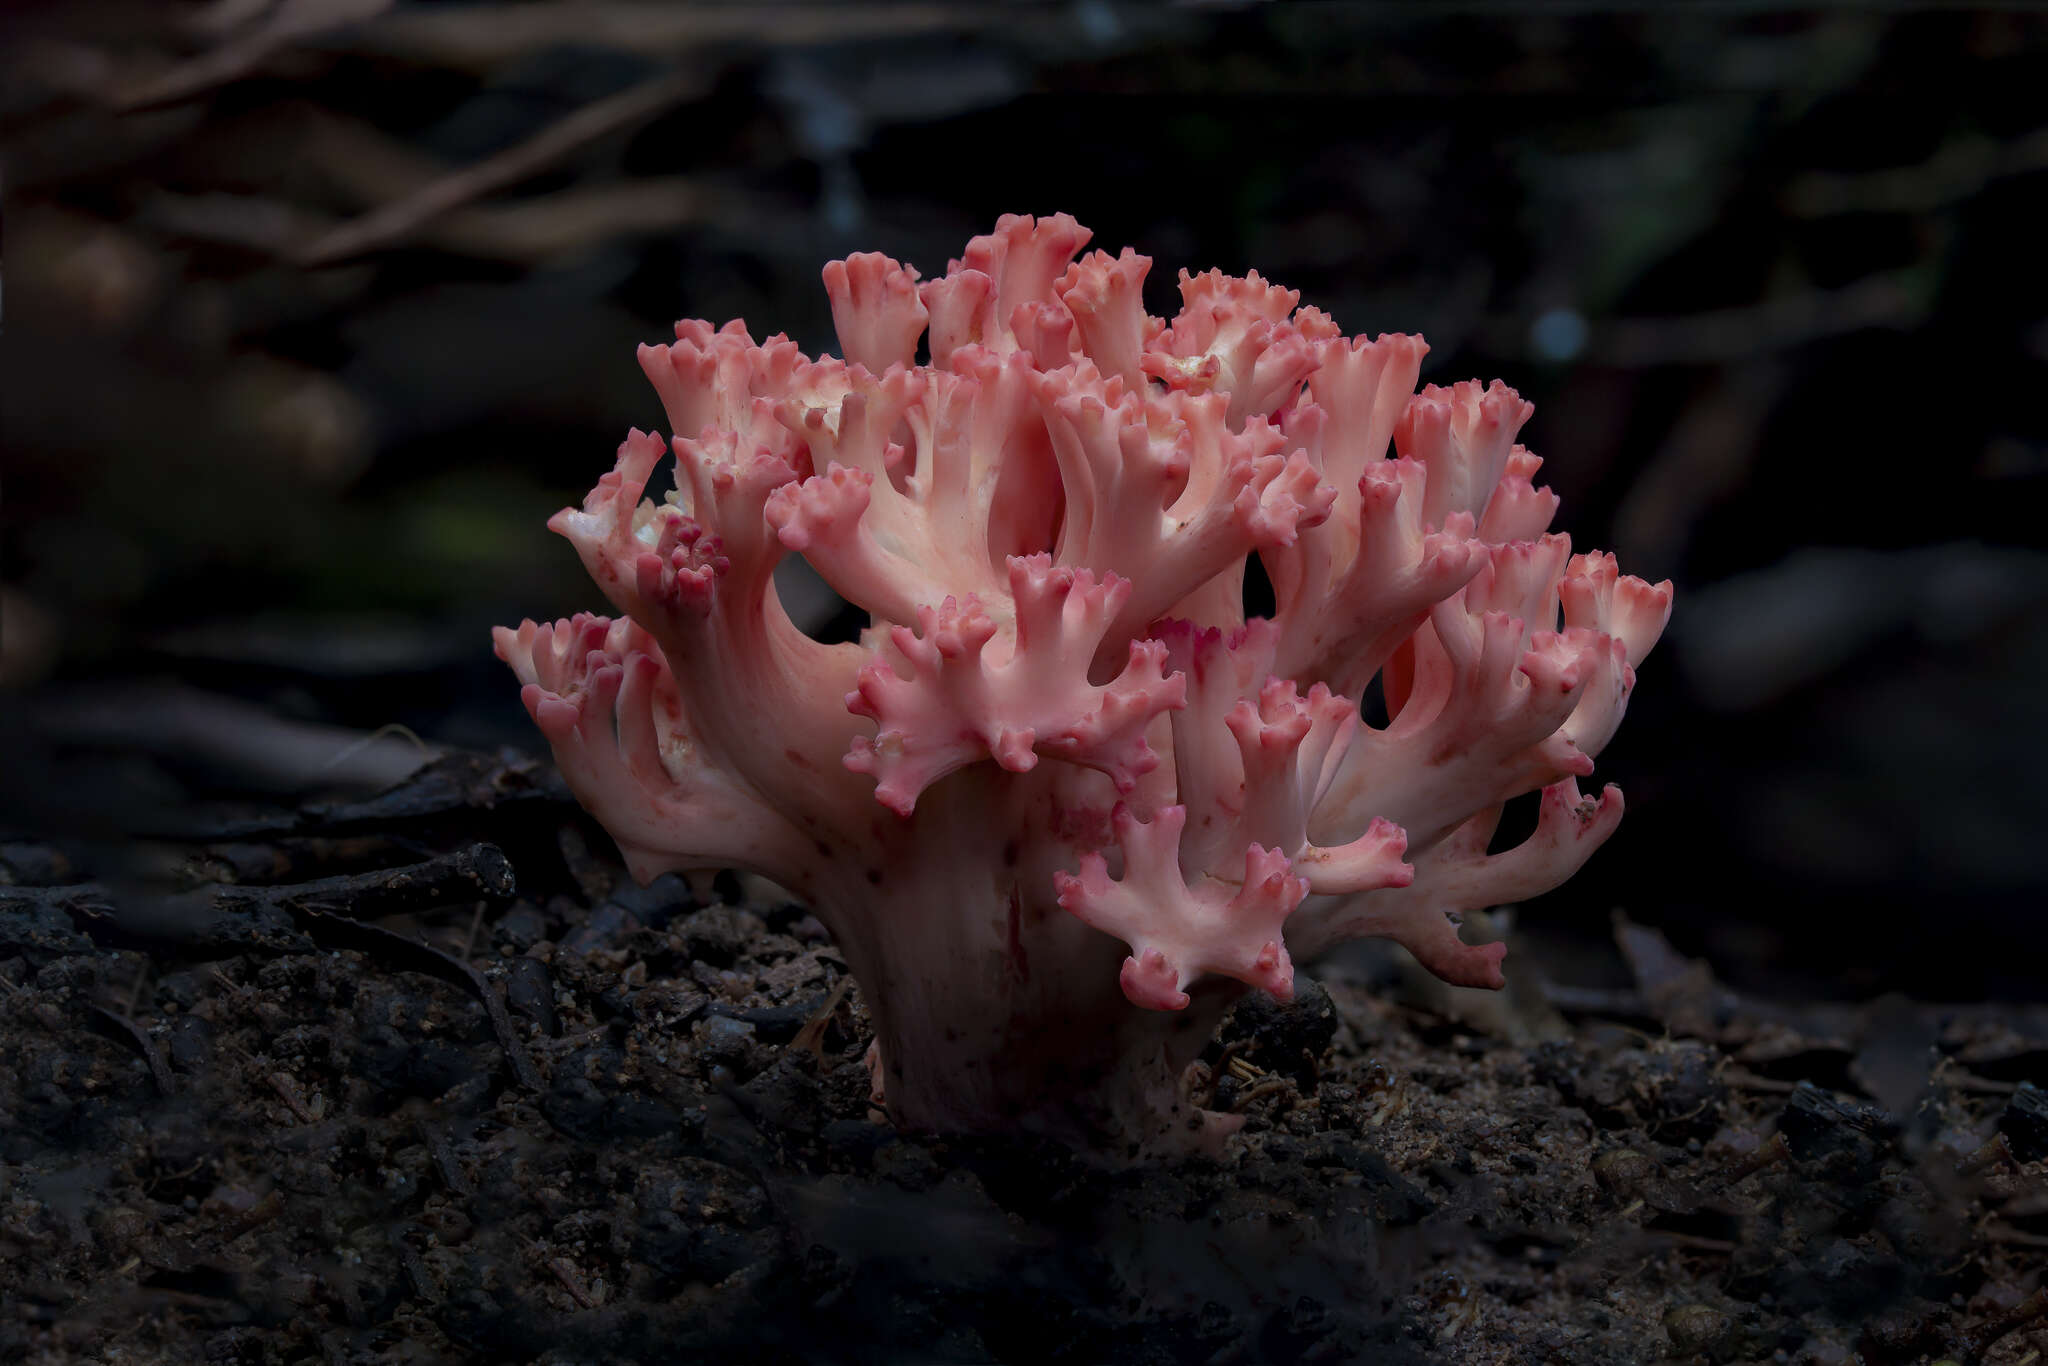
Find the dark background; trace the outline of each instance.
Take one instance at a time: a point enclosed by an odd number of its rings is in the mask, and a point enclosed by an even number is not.
[[[1628,572],[1678,581],[1678,614],[1601,769],[1629,792],[1628,821],[1585,873],[1522,918],[1556,946],[1603,944],[1614,908],[1656,925],[1738,987],[1854,999],[1893,989],[1937,1000],[2048,995],[2048,770],[2044,366],[2048,361],[2048,19],[2028,8],[1414,4],[1233,7],[398,4],[364,0],[214,0],[211,4],[85,5],[3,20],[5,538],[0,551],[0,825],[91,841],[224,796],[373,786],[406,770],[426,743],[536,745],[486,627],[600,605],[570,550],[540,524],[594,482],[626,427],[660,420],[631,352],[680,316],[743,317],[814,352],[834,345],[818,266],[851,250],[882,249],[933,274],[1002,212],[1073,212],[1111,252],[1127,243],[1152,256],[1151,311],[1172,314],[1177,268],[1259,269],[1357,331],[1422,331],[1433,344],[1425,378],[1504,377],[1538,405],[1527,431],[1579,548],[1615,548]]]

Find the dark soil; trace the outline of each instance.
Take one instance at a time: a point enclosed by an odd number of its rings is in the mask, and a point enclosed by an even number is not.
[[[731,877],[634,889],[544,768],[458,757],[367,804],[195,819],[109,874],[86,852],[27,839],[0,850],[0,1114],[0,1359],[33,1363],[914,1362],[2035,1362],[2048,1347],[2048,1097],[2027,1082],[2048,1066],[2048,1021],[2020,1010],[1778,1006],[1734,996],[1646,930],[1618,927],[1636,986],[1465,1002],[1347,962],[1286,1008],[1248,997],[1209,1055],[1211,1105],[1248,1116],[1225,1158],[1113,1170],[1033,1144],[901,1136],[868,1111],[865,1010],[841,960],[803,909]]]

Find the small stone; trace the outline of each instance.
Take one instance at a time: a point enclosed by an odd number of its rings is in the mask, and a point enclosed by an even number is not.
[[[1692,1304],[1671,1308],[1664,1317],[1664,1326],[1677,1355],[1689,1356],[1713,1352],[1729,1334],[1734,1322],[1729,1315],[1708,1305]]]
[[[709,1062],[737,1068],[743,1066],[751,1055],[756,1040],[754,1025],[728,1016],[712,1016],[700,1022],[695,1029],[696,1047],[701,1056]]]
[[[1653,1158],[1635,1149],[1622,1148],[1608,1151],[1595,1157],[1590,1168],[1601,1185],[1615,1195],[1625,1197],[1634,1195],[1645,1182],[1661,1175],[1661,1168]]]

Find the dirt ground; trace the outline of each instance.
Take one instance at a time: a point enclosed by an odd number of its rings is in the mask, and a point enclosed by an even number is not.
[[[1480,1002],[1429,990],[1388,959],[1338,961],[1289,1008],[1247,997],[1208,1054],[1210,1104],[1249,1119],[1225,1158],[1113,1171],[1034,1145],[909,1138],[868,1113],[865,1010],[842,961],[804,910],[732,877],[635,889],[544,767],[458,756],[375,800],[296,811],[213,811],[102,868],[91,851],[23,839],[0,850],[0,1360],[58,1363],[897,1362],[1849,1363],[2034,1363],[2048,1349],[2048,1093],[2048,1019],[2041,1010],[1762,1002],[1729,992],[1646,928],[1616,923],[1632,987],[1531,983]]]

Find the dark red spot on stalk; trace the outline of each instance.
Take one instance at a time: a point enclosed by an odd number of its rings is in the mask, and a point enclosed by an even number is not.
[[[1010,893],[1007,922],[1007,933],[1010,965],[1018,981],[1028,983],[1029,977],[1028,957],[1021,937],[1021,923],[1023,912],[1020,889],[1013,884]]]

